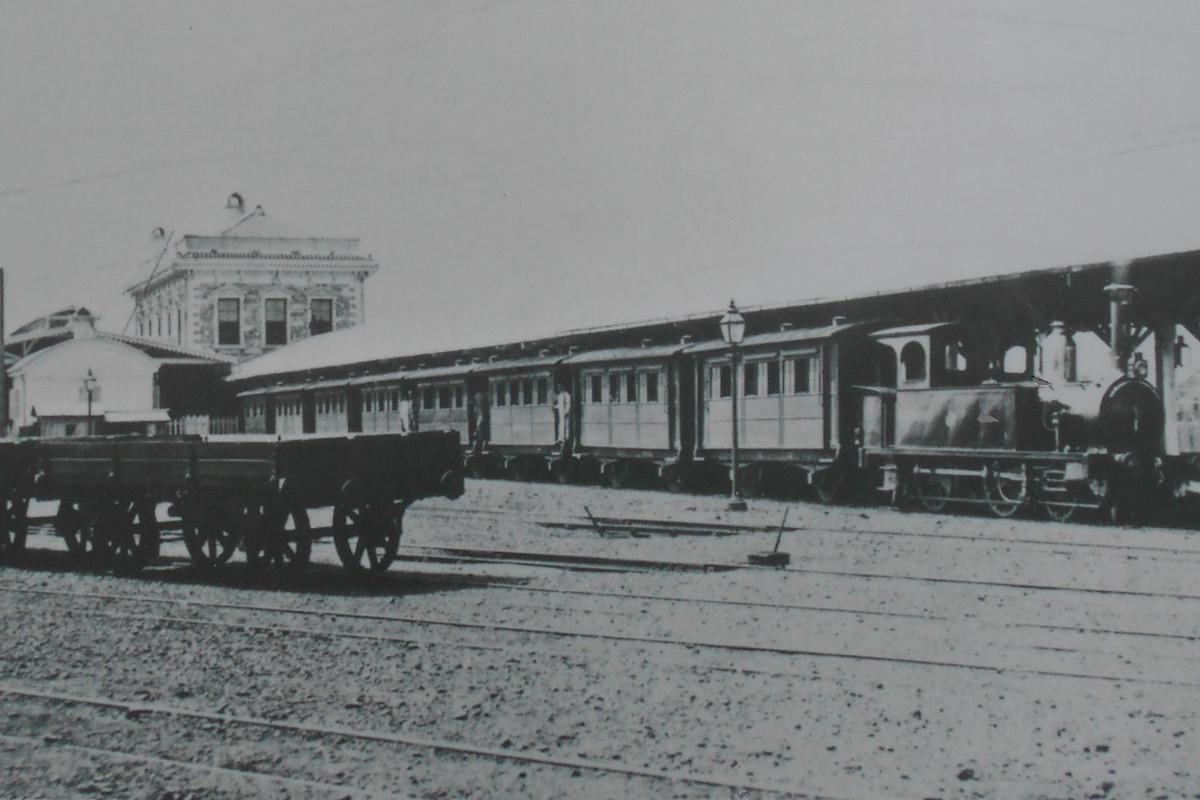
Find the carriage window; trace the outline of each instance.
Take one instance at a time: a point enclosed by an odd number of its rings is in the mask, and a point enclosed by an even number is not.
[[[540,405],[547,403],[548,390],[547,379],[541,377],[537,382],[537,391],[536,402]]]
[[[533,381],[527,379],[522,382],[522,399],[524,405],[533,405]]]
[[[811,360],[807,358],[798,358],[793,360],[793,383],[792,388],[793,394],[807,394],[811,392]]]
[[[374,397],[372,393],[368,392],[363,395],[364,411],[369,412],[373,412]]]
[[[620,389],[621,375],[609,374],[609,391],[608,402],[612,403],[616,403],[620,402],[621,393]]]
[[[732,390],[732,375],[730,365],[721,365],[714,368],[716,379],[713,383],[716,389],[716,396],[720,398],[725,398],[730,397]]]
[[[759,393],[759,363],[749,363],[744,365],[743,371],[744,385],[744,396],[757,396]]]
[[[1021,345],[1014,345],[1007,350],[1004,355],[1003,368],[1004,372],[1009,374],[1016,375],[1024,374],[1027,370],[1028,360],[1028,356],[1026,348]]]
[[[509,382],[509,406],[516,406],[520,404],[520,381],[514,380]]]
[[[778,395],[781,391],[781,381],[780,377],[781,369],[781,362],[773,360],[766,363],[766,393],[769,395]]]
[[[637,384],[637,377],[635,373],[631,373],[626,376],[626,401],[632,403],[636,403],[638,399]]]
[[[454,407],[459,409],[464,407],[465,393],[464,387],[460,385],[454,388]]]
[[[433,387],[424,387],[422,391],[422,400],[421,402],[423,409],[432,410],[435,408],[435,393]]]
[[[450,387],[444,387],[439,387],[438,396],[439,408],[446,409],[451,408],[451,396]]]
[[[966,357],[963,353],[963,346],[961,342],[952,342],[945,345],[944,353],[944,361],[945,369],[949,371],[965,371],[967,367]]]
[[[590,376],[590,388],[591,386],[590,398],[592,403],[603,403],[603,383],[601,375],[597,374]]]
[[[650,403],[654,403],[658,402],[658,375],[655,373],[645,373],[645,402]]]
[[[923,381],[926,377],[925,360],[925,351],[922,345],[916,342],[910,342],[903,347],[900,355],[900,359],[903,370],[903,380],[907,382]]]
[[[504,382],[497,382],[495,385],[495,405],[501,407],[506,405],[507,394],[507,390]]]

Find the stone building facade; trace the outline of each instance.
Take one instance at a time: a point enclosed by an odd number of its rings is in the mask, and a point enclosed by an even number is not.
[[[137,336],[244,359],[307,337],[364,323],[364,281],[379,268],[370,255],[359,254],[359,239],[308,237],[269,216],[260,206],[217,236],[184,235],[169,263],[125,289],[135,302],[134,323]],[[229,201],[235,209],[242,199],[235,194]]]

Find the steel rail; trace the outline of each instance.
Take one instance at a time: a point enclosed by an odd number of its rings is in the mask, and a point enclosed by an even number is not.
[[[217,773],[260,784],[274,784],[326,791],[337,798],[345,798],[350,790],[358,797],[371,798],[397,798],[391,791],[385,794],[356,787],[298,778],[257,770],[247,770],[157,756],[138,754],[107,748],[63,742],[47,743],[44,737],[38,738],[7,734],[0,734],[0,742],[37,748],[45,747],[105,758],[120,762],[137,762],[209,774]]]
[[[498,761],[509,761],[601,773],[616,774],[660,781],[713,787],[738,791],[750,790],[768,794],[802,797],[815,797],[793,787],[737,779],[732,777],[712,777],[644,768],[620,766],[592,759],[558,757],[461,742],[382,731],[369,731],[337,725],[323,725],[273,720],[258,717],[197,710],[157,703],[128,702],[105,697],[60,693],[0,682],[0,694],[58,703],[83,705],[114,710],[129,716],[152,714],[187,719],[329,737],[338,737],[488,758]]]
[[[1020,674],[1049,677],[1173,686],[1200,686],[1200,683],[1143,678],[1138,676],[1094,674],[1067,671],[1013,668],[980,663],[962,662],[776,646],[691,640],[674,637],[656,637],[627,634],[608,634],[558,628],[375,614],[226,603],[211,603],[114,595],[76,593],[29,589],[30,593],[55,594],[72,597],[188,605],[320,617],[336,616],[341,618],[460,629],[490,631],[547,637],[679,647],[690,650],[701,648],[724,652],[787,656],[820,659],[857,661],[915,667],[951,669],[999,674]]]

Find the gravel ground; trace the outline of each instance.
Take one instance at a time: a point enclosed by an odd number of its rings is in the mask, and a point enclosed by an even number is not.
[[[364,587],[340,575],[329,543],[314,548],[315,574],[296,580],[254,577],[238,559],[218,576],[199,576],[180,566],[181,544],[167,545],[163,562],[135,579],[74,571],[51,538],[33,534],[28,562],[0,572],[0,797],[595,797],[1200,798],[1197,746],[1200,539],[1188,531],[1047,523],[754,501],[747,513],[730,515],[720,498],[483,480],[458,501],[423,502],[408,513],[401,559],[386,577]],[[467,548],[668,561],[681,566],[669,571],[581,571],[515,564],[419,562],[430,548]],[[541,524],[586,521],[584,507],[597,517],[643,517],[758,526],[735,535],[617,537]],[[786,508],[788,569],[749,568],[747,554],[771,549]]]

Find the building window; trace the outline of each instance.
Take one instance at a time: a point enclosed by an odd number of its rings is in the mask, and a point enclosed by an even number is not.
[[[310,335],[316,335],[331,332],[333,328],[333,299],[312,299],[310,303]]]
[[[183,341],[183,332],[182,309],[176,309],[176,323],[177,341],[182,344]]]
[[[287,343],[287,300],[280,298],[270,298],[265,300],[264,317],[264,344],[268,346],[283,345]]]
[[[217,341],[218,345],[241,345],[240,318],[240,300],[236,298],[222,298],[217,300],[218,329],[217,333],[218,337]]]

